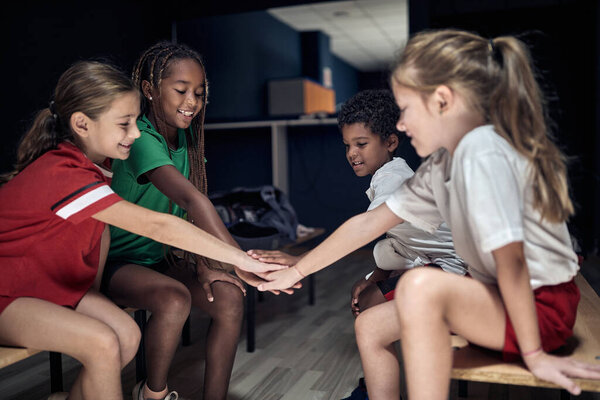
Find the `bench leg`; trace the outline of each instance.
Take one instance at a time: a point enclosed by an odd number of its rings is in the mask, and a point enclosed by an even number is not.
[[[189,315],[184,325],[182,332],[182,345],[185,346],[189,346],[191,343],[191,330],[190,321],[190,317]]]
[[[309,300],[308,304],[310,305],[314,305],[315,303],[315,276],[316,275],[312,274],[308,276],[309,294]]]
[[[247,332],[246,336],[247,342],[247,352],[254,352],[255,348],[255,303],[256,289],[249,285],[247,289],[246,302],[246,328]]]
[[[461,398],[467,398],[468,396],[468,382],[464,380],[458,380],[458,397]]]
[[[144,335],[146,323],[146,310],[136,310],[134,314],[134,318],[140,329],[142,334],[138,351],[136,355],[136,382],[138,382],[145,379],[147,375],[146,371],[145,354],[145,350]]]
[[[63,392],[62,366],[62,357],[61,353],[55,352],[49,352],[50,371],[51,387],[51,393],[58,392]]]

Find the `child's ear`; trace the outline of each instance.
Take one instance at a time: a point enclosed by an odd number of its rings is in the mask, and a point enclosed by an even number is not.
[[[399,145],[399,140],[398,136],[394,134],[390,134],[388,138],[386,139],[386,143],[387,151],[391,153],[395,152]]]
[[[87,137],[89,134],[89,125],[90,121],[89,117],[82,112],[77,111],[71,115],[70,122],[71,128],[75,134],[83,138]]]
[[[152,91],[152,86],[149,81],[145,80],[143,80],[141,84],[144,97],[148,100],[152,101],[153,97],[152,95],[153,89]]]
[[[448,86],[444,85],[438,86],[433,94],[434,107],[434,111],[439,113],[441,115],[445,112],[450,108],[451,108],[454,102],[454,92]]]

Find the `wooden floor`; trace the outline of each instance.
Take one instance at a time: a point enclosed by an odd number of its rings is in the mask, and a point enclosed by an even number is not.
[[[302,289],[292,296],[265,294],[263,300],[256,303],[256,351],[247,354],[245,338],[240,340],[229,392],[229,400],[338,400],[348,396],[363,373],[354,337],[352,316],[350,310],[350,288],[356,279],[372,269],[373,261],[370,250],[364,249],[349,255],[331,267],[317,274],[316,304],[309,307],[307,288]],[[49,393],[48,354],[41,353],[14,365],[0,370],[0,400],[45,400]],[[201,395],[204,356],[203,341],[208,321],[202,314],[192,312],[192,346],[180,347],[170,373],[169,385],[185,398],[200,399]],[[469,396],[465,399],[559,399],[559,392],[554,390],[476,383],[469,383]],[[582,272],[597,291],[600,286],[600,260],[595,258],[583,265]],[[126,399],[131,399],[131,389],[135,383],[135,372],[133,362],[123,370],[123,389]],[[74,360],[64,356],[63,365],[66,388],[73,381],[79,366]],[[456,382],[452,382],[450,399],[458,399]],[[599,394],[583,393],[580,399],[600,399]]]

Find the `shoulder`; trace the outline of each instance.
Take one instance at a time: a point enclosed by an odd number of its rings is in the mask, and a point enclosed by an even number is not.
[[[166,145],[166,142],[164,138],[153,126],[146,116],[144,116],[137,121],[137,125],[140,132],[140,138],[135,140],[134,145],[138,145],[148,143],[158,143]]]
[[[35,170],[36,175],[42,176],[46,174],[54,175],[67,172],[83,172],[87,171],[100,176],[104,176],[100,168],[93,163],[81,150],[71,143],[63,142],[55,149],[49,151],[31,164],[31,170]]]
[[[484,125],[473,130],[465,135],[457,147],[453,157],[453,165],[461,164],[465,165],[475,163],[478,165],[484,165],[500,163],[506,163],[521,167],[525,167],[528,161],[503,137],[497,133],[492,125]]]
[[[511,147],[509,143],[495,131],[493,125],[484,125],[476,128],[466,134],[459,143],[454,153],[454,158],[463,158],[475,155],[482,155],[494,153],[503,152],[510,149]]]

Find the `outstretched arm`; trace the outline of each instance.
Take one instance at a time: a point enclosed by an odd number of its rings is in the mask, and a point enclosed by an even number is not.
[[[304,277],[320,270],[375,239],[393,227],[404,221],[394,214],[386,205],[382,204],[374,210],[360,214],[348,220],[343,224],[318,246],[309,252],[293,267],[286,270],[269,274],[266,278],[272,282],[259,285],[258,290],[270,290],[290,287]]]
[[[527,266],[522,242],[514,242],[492,252],[496,263],[499,289],[506,309],[515,331],[524,362],[532,373],[539,378],[560,385],[573,394],[579,394],[582,390],[569,378],[577,378],[600,379],[600,365],[596,365],[579,362],[567,357],[556,357],[543,352],[540,336],[533,292],[530,283],[530,278]]]
[[[162,243],[180,248],[184,250],[223,262],[233,264],[246,271],[253,272],[262,272],[278,270],[287,267],[274,264],[265,264],[253,259],[237,248],[222,241],[178,217],[153,211],[126,201],[120,201],[93,215],[93,218],[139,235],[145,236]]]
[[[225,226],[209,198],[203,194],[183,175],[173,166],[166,165],[153,169],[145,174],[149,181],[166,196],[183,209],[187,211],[190,221],[199,228],[211,234],[226,243],[239,249],[239,245],[233,238]],[[238,276],[247,283],[253,286],[256,286],[265,280],[260,277],[255,275],[234,264],[233,268]],[[290,288],[285,288],[285,292],[290,294],[294,291]],[[197,268],[204,268],[203,263],[199,262]]]

